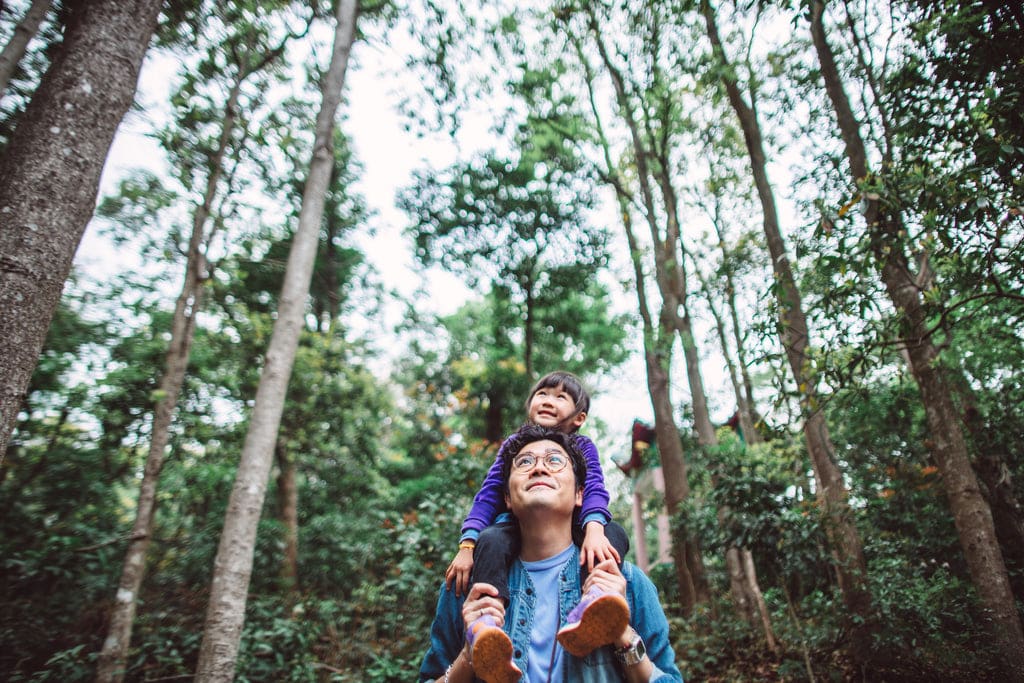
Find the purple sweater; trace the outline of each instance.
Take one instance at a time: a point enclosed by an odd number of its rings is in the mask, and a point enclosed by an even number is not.
[[[502,470],[505,454],[506,439],[499,449],[494,462],[490,468],[480,489],[476,495],[470,511],[463,523],[460,540],[475,540],[483,529],[494,523],[497,517],[507,511],[504,500],[504,488],[502,480]],[[612,519],[608,508],[609,495],[605,485],[597,448],[593,442],[585,436],[577,435],[578,443],[586,461],[587,471],[580,514],[581,525],[594,520],[606,525]]]

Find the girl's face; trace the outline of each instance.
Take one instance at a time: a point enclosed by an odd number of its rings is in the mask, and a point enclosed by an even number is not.
[[[528,417],[529,421],[540,426],[557,429],[569,433],[582,425],[586,418],[586,414],[582,412],[577,413],[575,399],[560,386],[537,389],[531,398],[529,406]]]

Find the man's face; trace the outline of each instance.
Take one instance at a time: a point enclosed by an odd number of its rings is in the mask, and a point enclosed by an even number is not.
[[[572,515],[574,508],[582,503],[582,488],[577,489],[570,457],[562,447],[552,441],[540,440],[528,444],[512,457],[512,465],[509,477],[509,489],[506,495],[506,502],[510,510],[520,518],[523,512],[533,509],[564,511],[568,518]]]

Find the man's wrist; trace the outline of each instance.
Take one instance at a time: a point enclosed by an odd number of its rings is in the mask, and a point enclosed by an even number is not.
[[[617,650],[627,647],[631,644],[635,636],[638,635],[636,631],[631,626],[627,624],[626,628],[620,636],[613,643],[613,648]]]
[[[614,655],[621,665],[628,667],[639,664],[647,658],[646,647],[642,639],[638,633],[629,626],[623,635],[614,651]],[[627,642],[624,646],[621,642],[623,638],[627,638]]]

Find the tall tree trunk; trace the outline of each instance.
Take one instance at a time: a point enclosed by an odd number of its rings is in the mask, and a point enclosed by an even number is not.
[[[322,105],[316,121],[316,133],[297,229],[293,240],[279,302],[278,313],[267,353],[235,482],[229,501],[214,567],[211,591],[197,667],[196,682],[230,682],[234,676],[254,555],[256,534],[289,380],[303,324],[303,317],[319,240],[319,233],[333,162],[332,146],[334,126],[350,52],[354,41],[358,7],[358,0],[339,0],[336,4],[336,25],[331,63],[322,83]]]
[[[805,422],[803,430],[817,485],[817,497],[821,504],[836,566],[840,590],[850,618],[853,657],[861,664],[867,664],[871,645],[871,598],[864,580],[866,567],[861,540],[850,514],[848,495],[836,458],[828,427],[819,406],[813,379],[807,371],[808,328],[799,291],[789,263],[779,223],[773,190],[769,181],[760,125],[754,108],[744,100],[735,77],[730,69],[722,68],[720,78],[743,131],[757,193],[762,207],[764,230],[773,264],[780,315],[780,335],[798,391]],[[720,63],[727,67],[728,60],[719,36],[714,9],[707,0],[703,0],[700,5],[710,41]]]
[[[755,566],[748,550],[733,546],[726,550],[726,561],[730,582],[730,589],[738,616],[749,623],[753,627],[761,627],[765,635],[766,641],[772,651],[777,650],[769,613],[759,587]],[[728,346],[724,323],[713,301],[709,287],[699,270],[693,269],[707,294],[707,302],[713,317],[717,334],[726,361],[738,408],[741,434],[744,434],[744,443],[758,443],[747,441],[746,434],[756,435],[745,399]],[[723,526],[730,512],[728,507],[718,509],[718,521]],[[717,476],[713,483],[717,487]]]
[[[298,585],[298,504],[297,467],[295,457],[286,450],[285,439],[278,439],[275,451],[279,471],[277,479],[277,500],[278,514],[284,530],[284,547],[280,572],[284,589],[290,593],[296,592]]]
[[[0,158],[0,331],[0,460],[1,464],[14,424],[79,243],[94,208],[101,172],[117,127],[132,101],[142,61],[163,3],[159,0],[79,0],[68,3],[69,17],[64,40]]]
[[[682,319],[678,312],[681,303],[679,299],[680,283],[676,252],[678,225],[673,211],[667,211],[668,219],[664,239],[658,224],[654,191],[652,185],[651,154],[643,142],[636,116],[629,102],[623,77],[614,64],[602,39],[602,34],[592,7],[588,5],[588,22],[603,63],[611,78],[622,117],[630,132],[637,170],[637,180],[640,187],[643,212],[650,232],[655,262],[655,278],[662,300],[657,333],[649,319],[645,319],[645,356],[649,388],[655,415],[655,429],[666,482],[666,502],[669,513],[674,515],[680,503],[688,497],[687,468],[668,390],[673,337],[678,331],[687,329],[688,321]],[[677,572],[679,576],[683,611],[688,612],[696,603],[708,600],[708,587],[699,546],[687,530],[681,529],[673,546]],[[640,252],[628,216],[630,209],[623,185],[615,181],[624,220],[624,226],[633,256],[638,296],[642,293],[644,278],[638,261]],[[605,143],[606,171],[610,177],[614,169]],[[705,398],[702,389],[694,398],[698,401]],[[688,603],[691,589],[693,601]],[[662,197],[667,203],[671,197]]]
[[[900,319],[902,340],[923,402],[930,435],[930,451],[941,472],[951,510],[974,585],[987,611],[1005,681],[1024,681],[1024,634],[997,539],[991,510],[981,491],[970,462],[960,416],[953,401],[950,383],[938,359],[938,350],[931,339],[920,291],[911,272],[902,243],[902,227],[897,216],[883,209],[877,197],[866,196],[865,218],[877,259],[881,266],[880,277]],[[858,184],[869,178],[868,158],[858,122],[846,93],[823,25],[824,2],[811,0],[810,31],[828,96],[833,106],[854,183]]]
[[[734,386],[741,429],[745,442],[752,445],[764,441],[756,427],[757,419],[751,379],[749,373],[743,330],[740,324],[736,296],[736,286],[733,267],[726,265],[725,269],[726,289],[726,301],[736,352],[736,363],[739,373],[739,381],[734,376],[733,359],[726,352],[726,357]],[[727,250],[725,238],[718,215],[717,199],[715,213],[712,219],[722,254],[724,265],[729,263],[730,256]],[[717,327],[722,331],[720,338],[724,350],[728,348],[724,325],[712,305]]]
[[[214,232],[207,227],[224,170],[224,160],[233,139],[242,84],[252,72],[240,71],[231,86],[225,104],[217,149],[211,158],[202,203],[195,209],[186,260],[185,278],[172,319],[171,336],[160,386],[159,399],[154,410],[152,433],[136,508],[136,518],[130,538],[114,605],[111,610],[108,632],[99,656],[96,680],[101,683],[119,683],[123,681],[139,591],[145,575],[146,553],[149,547],[154,523],[157,488],[177,404],[185,378],[195,331],[196,315],[201,309],[207,267],[206,250]]]
[[[667,514],[674,515],[690,493],[681,439],[675,422],[669,389],[668,372],[671,362],[673,329],[655,328],[646,299],[646,283],[640,259],[640,251],[633,229],[627,201],[620,195],[620,206],[624,229],[630,250],[639,310],[643,325],[643,343],[648,389],[655,417],[655,435],[665,481],[665,499]],[[690,614],[698,602],[697,582],[692,573],[693,561],[687,558],[694,549],[688,541],[688,535],[684,528],[673,539],[672,552],[679,590],[680,607],[684,614]]]
[[[11,37],[0,53],[0,96],[5,92],[18,64],[26,52],[28,44],[37,33],[51,5],[51,0],[33,0],[21,21],[17,24]]]

